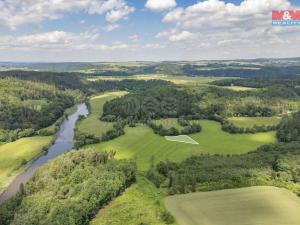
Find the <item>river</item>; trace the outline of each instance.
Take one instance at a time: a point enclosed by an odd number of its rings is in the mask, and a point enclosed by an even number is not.
[[[88,110],[86,104],[82,103],[77,105],[77,109],[75,113],[71,114],[68,118],[63,121],[57,134],[56,137],[55,143],[48,149],[47,154],[41,156],[35,161],[22,173],[17,176],[10,184],[7,188],[0,196],[0,203],[3,203],[7,199],[15,194],[19,191],[19,188],[22,183],[24,184],[28,182],[38,168],[45,164],[50,160],[55,158],[65,152],[71,150],[74,146],[74,130],[78,119],[80,115],[88,116]]]

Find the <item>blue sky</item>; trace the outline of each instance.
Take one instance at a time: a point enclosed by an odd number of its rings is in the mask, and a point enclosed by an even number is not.
[[[271,27],[271,10],[297,9],[297,0],[203,0],[199,1],[195,0],[79,0],[75,1],[63,0],[1,0],[0,5],[0,61],[123,61],[146,60],[156,61],[167,60],[235,59],[240,58],[275,57],[292,57],[299,56],[300,48],[299,42],[300,27]]]

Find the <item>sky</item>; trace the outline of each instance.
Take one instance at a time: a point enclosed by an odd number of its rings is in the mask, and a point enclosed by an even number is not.
[[[290,27],[272,27],[271,14],[272,10],[300,9],[300,0],[174,0],[0,0],[0,61],[29,62],[71,62],[130,61],[198,60],[243,59],[255,58],[300,57],[300,26]]]

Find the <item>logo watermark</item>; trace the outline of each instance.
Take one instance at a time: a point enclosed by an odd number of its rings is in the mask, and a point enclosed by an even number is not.
[[[273,10],[272,13],[272,25],[275,26],[300,26],[300,10]]]

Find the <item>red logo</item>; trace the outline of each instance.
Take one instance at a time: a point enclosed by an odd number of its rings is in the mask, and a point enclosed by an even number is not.
[[[272,18],[273,22],[275,20],[300,20],[300,10],[273,10],[272,13]]]

